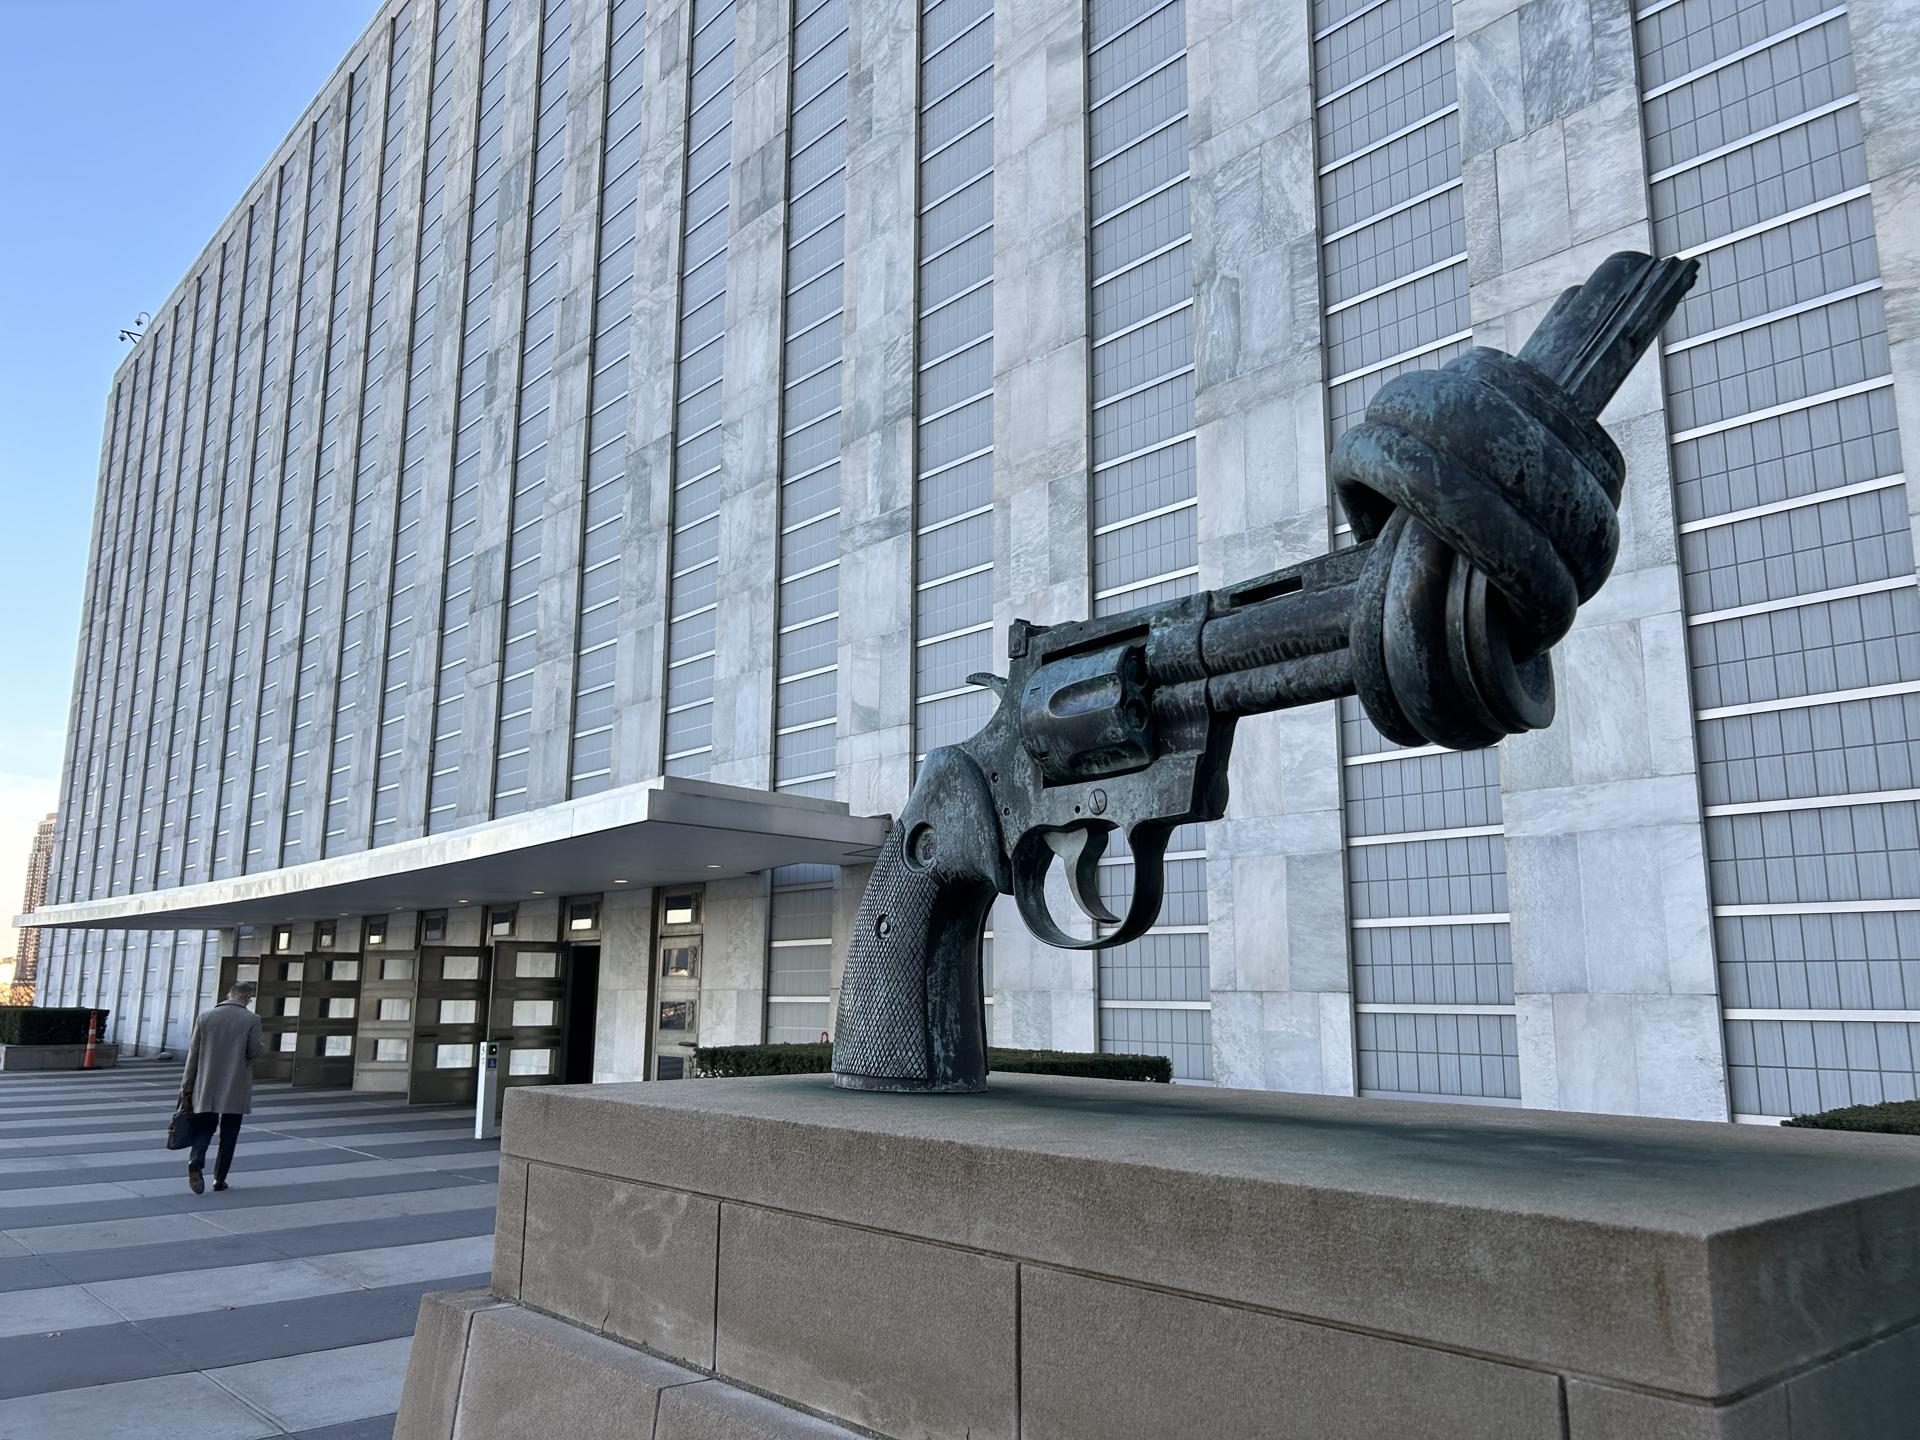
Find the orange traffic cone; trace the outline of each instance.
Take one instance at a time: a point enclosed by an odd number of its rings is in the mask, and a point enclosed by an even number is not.
[[[81,1068],[86,1069],[95,1068],[95,1047],[98,1036],[99,1020],[99,1011],[90,1012],[88,1035]]]

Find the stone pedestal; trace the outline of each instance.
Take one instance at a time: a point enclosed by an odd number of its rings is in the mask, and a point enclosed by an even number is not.
[[[585,1437],[873,1434],[892,1437],[1282,1436],[1590,1440],[1653,1436],[1775,1440],[1901,1435],[1920,1411],[1920,1142],[1894,1137],[999,1075],[984,1096],[914,1097],[837,1092],[821,1077],[514,1089],[506,1113],[493,1290],[426,1301],[396,1436],[488,1440],[543,1432]]]
[[[84,1068],[86,1045],[81,1044],[15,1045],[0,1044],[0,1071],[51,1070],[78,1070]],[[96,1042],[93,1069],[116,1067],[119,1056],[119,1045]]]

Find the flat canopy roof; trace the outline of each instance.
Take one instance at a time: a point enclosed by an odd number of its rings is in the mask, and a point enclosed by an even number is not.
[[[285,868],[168,889],[48,906],[15,919],[16,926],[41,928],[212,929],[529,899],[535,891],[556,896],[715,880],[792,864],[855,864],[872,862],[890,826],[890,816],[855,816],[841,803],[671,777],[663,777],[478,825]]]

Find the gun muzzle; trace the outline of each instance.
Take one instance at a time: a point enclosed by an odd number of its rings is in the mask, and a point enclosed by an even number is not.
[[[1222,716],[1244,716],[1356,693],[1382,735],[1397,743],[1472,748],[1551,723],[1555,705],[1549,651],[1609,574],[1619,545],[1617,513],[1625,471],[1623,458],[1596,419],[1692,285],[1699,263],[1622,252],[1608,259],[1584,285],[1564,291],[1518,356],[1475,347],[1438,370],[1403,374],[1376,393],[1362,422],[1341,437],[1331,457],[1332,482],[1361,545],[1220,593],[1225,609],[1208,620],[1201,638],[1210,705]]]

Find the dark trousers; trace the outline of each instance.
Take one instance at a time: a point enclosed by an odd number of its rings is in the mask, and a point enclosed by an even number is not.
[[[197,1112],[194,1116],[193,1142],[190,1150],[189,1169],[197,1171],[203,1169],[207,1149],[217,1129],[219,1138],[214,1170],[216,1182],[224,1180],[230,1169],[237,1138],[244,1116],[239,1113]]]

